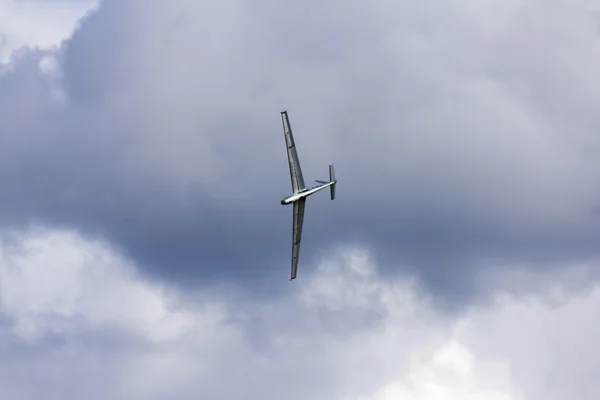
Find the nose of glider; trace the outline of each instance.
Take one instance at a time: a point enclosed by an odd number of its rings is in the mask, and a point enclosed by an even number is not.
[[[285,199],[283,199],[282,201],[281,199],[281,204],[283,205],[287,204],[285,202]]]

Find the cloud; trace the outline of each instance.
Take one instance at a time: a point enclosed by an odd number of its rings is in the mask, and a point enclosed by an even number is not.
[[[85,239],[71,231],[34,231],[5,234],[2,239],[0,333],[2,339],[0,367],[3,391],[7,399],[60,398],[185,398],[214,397],[229,399],[244,397],[271,399],[281,398],[302,399],[384,400],[402,397],[416,400],[441,399],[596,399],[600,391],[593,371],[600,356],[594,345],[600,327],[590,315],[600,306],[600,289],[596,285],[587,292],[563,290],[560,280],[549,280],[549,287],[539,295],[514,295],[498,291],[487,304],[478,304],[451,316],[439,308],[412,277],[390,279],[381,275],[371,252],[358,248],[339,248],[318,263],[299,285],[290,286],[286,295],[276,302],[245,298],[242,302],[237,291],[223,290],[186,293],[164,284],[142,280],[132,263],[101,242]]]
[[[0,5],[0,63],[7,63],[14,52],[23,46],[40,47],[46,48],[59,46],[61,41],[70,36],[79,18],[91,9],[96,6],[96,1],[84,0],[79,1],[67,0],[44,1],[34,0],[1,0]]]
[[[401,264],[405,271],[419,273],[434,290],[458,299],[473,293],[473,270],[488,259],[550,268],[597,257],[598,214],[597,115],[590,106],[600,97],[595,80],[599,71],[594,11],[582,2],[532,2],[525,7],[513,2],[464,3],[450,7],[437,2],[394,4],[383,1],[371,2],[368,9],[357,2],[304,3],[290,8],[266,2],[227,1],[218,5],[182,1],[105,1],[89,15],[55,55],[52,75],[38,68],[40,58],[49,54],[26,53],[12,63],[12,72],[1,77],[2,130],[8,144],[2,148],[2,179],[12,190],[3,192],[0,222],[16,228],[32,221],[56,228],[65,227],[110,241],[149,275],[193,286],[235,281],[256,294],[270,292],[288,275],[281,267],[289,262],[290,211],[278,203],[290,189],[278,111],[288,107],[306,179],[323,178],[328,162],[334,162],[340,183],[335,203],[316,195],[307,208],[302,258],[309,265],[321,255],[318,250],[342,243],[358,242],[373,248],[384,266]]]
[[[434,0],[418,3],[307,2],[293,5],[235,0],[220,3],[105,0],[88,16],[82,2],[36,2],[1,1],[0,145],[0,256],[0,386],[8,399],[51,398],[277,398],[361,400],[406,399],[596,399],[600,391],[593,373],[600,357],[594,346],[599,327],[591,316],[599,306],[597,275],[598,194],[597,117],[598,89],[597,12],[583,1],[467,2],[451,6]],[[335,203],[322,196],[311,198],[306,214],[300,280],[287,283],[291,210],[278,204],[290,187],[278,111],[288,108],[306,180],[326,176],[326,164],[334,161],[340,183]]]

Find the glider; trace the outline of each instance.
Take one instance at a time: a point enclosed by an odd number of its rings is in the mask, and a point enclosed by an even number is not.
[[[293,222],[292,245],[291,276],[290,280],[295,279],[297,274],[299,252],[302,233],[303,221],[306,199],[310,195],[328,187],[330,188],[331,201],[335,199],[335,194],[336,182],[333,164],[329,164],[329,181],[323,181],[317,180],[318,185],[311,188],[306,188],[304,182],[295,144],[288,116],[286,111],[281,112],[291,179],[292,190],[292,194],[280,201],[282,205],[293,204]]]

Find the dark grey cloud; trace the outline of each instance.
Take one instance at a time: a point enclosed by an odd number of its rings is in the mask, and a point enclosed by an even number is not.
[[[338,198],[331,203],[325,195],[311,198],[307,208],[300,278],[309,264],[336,243],[357,242],[373,247],[388,273],[415,272],[437,291],[448,296],[467,295],[474,269],[482,259],[520,260],[543,268],[597,256],[598,215],[597,115],[590,106],[600,95],[594,83],[600,62],[595,51],[595,19],[583,6],[573,9],[564,2],[513,9],[508,3],[493,11],[479,5],[442,6],[436,2],[395,4],[346,2],[307,3],[292,6],[271,2],[226,1],[217,5],[186,1],[106,1],[82,22],[72,38],[61,45],[58,71],[52,76],[36,67],[42,53],[25,53],[1,79],[2,181],[0,219],[6,227],[34,223],[78,229],[83,235],[104,237],[151,275],[188,285],[233,281],[256,291],[271,293],[288,277],[292,212],[278,203],[290,191],[279,111],[288,108],[306,180],[325,177],[327,163],[334,162],[339,181]]]

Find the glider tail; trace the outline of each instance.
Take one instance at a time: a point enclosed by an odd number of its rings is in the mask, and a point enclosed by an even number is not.
[[[335,190],[337,181],[335,178],[335,176],[333,164],[329,164],[329,181],[316,180],[316,182],[321,184],[321,185],[325,186],[329,185],[330,189],[331,200],[335,200]]]
[[[330,190],[331,200],[334,200],[335,196],[335,190],[337,181],[335,178],[334,168],[333,164],[330,164],[329,167],[329,178],[331,183]]]

